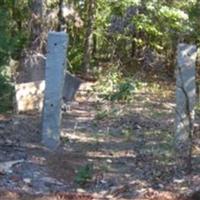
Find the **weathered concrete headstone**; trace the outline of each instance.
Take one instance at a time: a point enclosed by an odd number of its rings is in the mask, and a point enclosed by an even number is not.
[[[27,112],[32,111],[41,112],[43,107],[44,94],[45,86],[45,81],[43,80],[41,81],[37,81],[24,83],[16,84],[15,87],[15,104],[16,112],[18,113],[23,112]],[[65,72],[65,78],[63,92],[63,103],[67,104],[69,101],[73,101],[76,93],[78,90],[82,82],[80,79],[74,76],[67,72],[66,74]]]
[[[31,51],[27,52],[27,55],[21,59],[20,63],[21,67],[20,66],[17,73],[16,71],[16,82],[17,84],[31,82],[37,82],[43,80],[44,80],[45,72],[45,57],[44,55],[39,53],[35,50],[36,51]]]
[[[42,134],[42,140],[43,144],[52,149],[56,148],[58,146],[60,138],[61,111],[62,96],[64,83],[64,73],[66,62],[65,63],[66,57],[67,45],[68,41],[67,36],[65,32],[50,32],[48,35],[47,54],[45,74],[46,78],[45,79],[46,84],[45,89],[44,106],[43,111]]]
[[[43,105],[44,94],[45,86],[45,81],[34,81],[36,82],[32,82],[17,84],[15,86],[15,109],[17,113],[31,111],[42,111]]]
[[[178,45],[177,65],[176,72],[176,123],[175,142],[175,146],[177,163],[180,167],[184,169],[188,169],[189,165],[191,165],[191,159],[192,141],[192,137],[194,118],[194,108],[196,101],[196,96],[195,73],[195,67],[196,53],[197,49],[196,46],[182,43]]]

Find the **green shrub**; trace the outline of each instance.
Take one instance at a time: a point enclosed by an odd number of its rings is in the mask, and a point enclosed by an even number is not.
[[[89,182],[91,180],[93,171],[93,165],[91,164],[86,164],[85,166],[81,166],[77,172],[75,177],[75,181],[77,184],[82,186]]]
[[[0,74],[0,113],[4,113],[8,111],[12,110],[13,106],[13,97],[14,91],[13,87],[9,82],[7,78],[7,77],[4,76]]]
[[[105,100],[114,101],[126,101],[128,102],[132,100],[133,98],[133,93],[140,87],[140,83],[132,78],[134,77],[128,78],[130,77],[124,77],[118,67],[112,66],[101,75],[100,76],[98,81],[94,88],[93,87],[95,93],[97,93],[99,98],[101,98]]]
[[[123,80],[119,83],[116,86],[116,91],[111,92],[111,93],[104,96],[104,99],[112,101],[132,101],[130,100],[134,97],[132,95],[135,90],[136,86],[134,82],[130,80],[125,80],[127,79]]]

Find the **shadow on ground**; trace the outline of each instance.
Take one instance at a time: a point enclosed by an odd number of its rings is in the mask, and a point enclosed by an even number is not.
[[[52,152],[44,148],[40,143],[41,138],[40,123],[40,117],[37,115],[30,116],[24,115],[2,117],[0,123],[0,133],[1,137],[0,142],[0,186],[2,190],[7,190],[36,195],[60,192],[86,192],[92,194],[97,194],[105,199],[105,197],[112,199],[135,199],[147,192],[149,188],[159,191],[170,191],[174,193],[186,193],[195,188],[199,187],[200,180],[199,173],[200,160],[198,152],[194,155],[193,164],[193,173],[189,176],[176,172],[173,148],[173,105],[171,102],[155,101],[151,99],[139,103],[137,99],[131,104],[127,105],[90,102],[74,102],[63,115],[62,132],[61,145],[56,152]],[[17,162],[8,169],[2,170],[1,165],[13,160]]]

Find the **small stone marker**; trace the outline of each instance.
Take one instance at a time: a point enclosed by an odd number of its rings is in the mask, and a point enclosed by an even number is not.
[[[46,84],[44,102],[43,114],[42,131],[42,141],[44,145],[51,149],[55,149],[59,145],[60,135],[61,113],[61,109],[62,97],[64,81],[65,73],[64,74],[65,69],[66,61],[65,63],[66,57],[67,46],[68,40],[66,32],[51,32],[48,34],[47,55],[45,74],[46,78],[45,77]]]
[[[195,66],[196,54],[197,50],[196,46],[182,43],[178,45],[178,49],[176,75],[176,124],[175,141],[176,159],[177,163],[180,167],[184,169],[188,169],[189,165],[191,165],[191,161],[190,159],[192,147],[192,137],[194,118],[194,108],[196,101],[196,94],[195,71]]]

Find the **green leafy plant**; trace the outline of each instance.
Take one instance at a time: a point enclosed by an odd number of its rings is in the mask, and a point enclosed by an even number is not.
[[[109,111],[105,110],[100,110],[102,111],[98,111],[95,117],[96,120],[101,120],[109,116]]]
[[[133,98],[132,94],[138,89],[140,85],[138,81],[135,81],[133,77],[129,78],[130,77],[125,77],[119,68],[119,66],[110,66],[105,72],[101,74],[98,81],[94,87],[93,86],[93,91],[97,93],[98,97],[104,99],[104,100],[115,101],[131,101]],[[103,113],[102,112],[103,118],[105,113]]]
[[[66,137],[60,137],[61,142],[64,144],[68,144],[70,141],[69,137],[65,136]]]
[[[9,82],[6,77],[5,77],[0,74],[0,113],[2,113],[12,110],[13,104],[13,97],[14,89],[13,87]]]
[[[130,100],[134,97],[132,95],[135,90],[136,86],[134,82],[129,80],[125,80],[116,85],[116,91],[113,92],[113,93],[106,95],[105,95],[104,99],[105,99],[113,101],[121,101],[119,100],[126,101],[132,101]]]
[[[131,128],[127,128],[122,130],[122,134],[124,137],[126,141],[130,141],[131,140],[133,136],[133,132]]]
[[[87,164],[85,165],[80,167],[77,172],[75,178],[75,182],[79,185],[83,186],[91,180],[93,172],[93,165],[91,164]]]
[[[122,78],[122,74],[119,68],[119,66],[112,65],[107,67],[109,68],[106,70],[101,74],[100,75],[98,81],[93,88],[93,91],[97,93],[100,98],[104,97],[105,95],[109,94],[114,91],[116,90],[116,86],[120,81]]]

